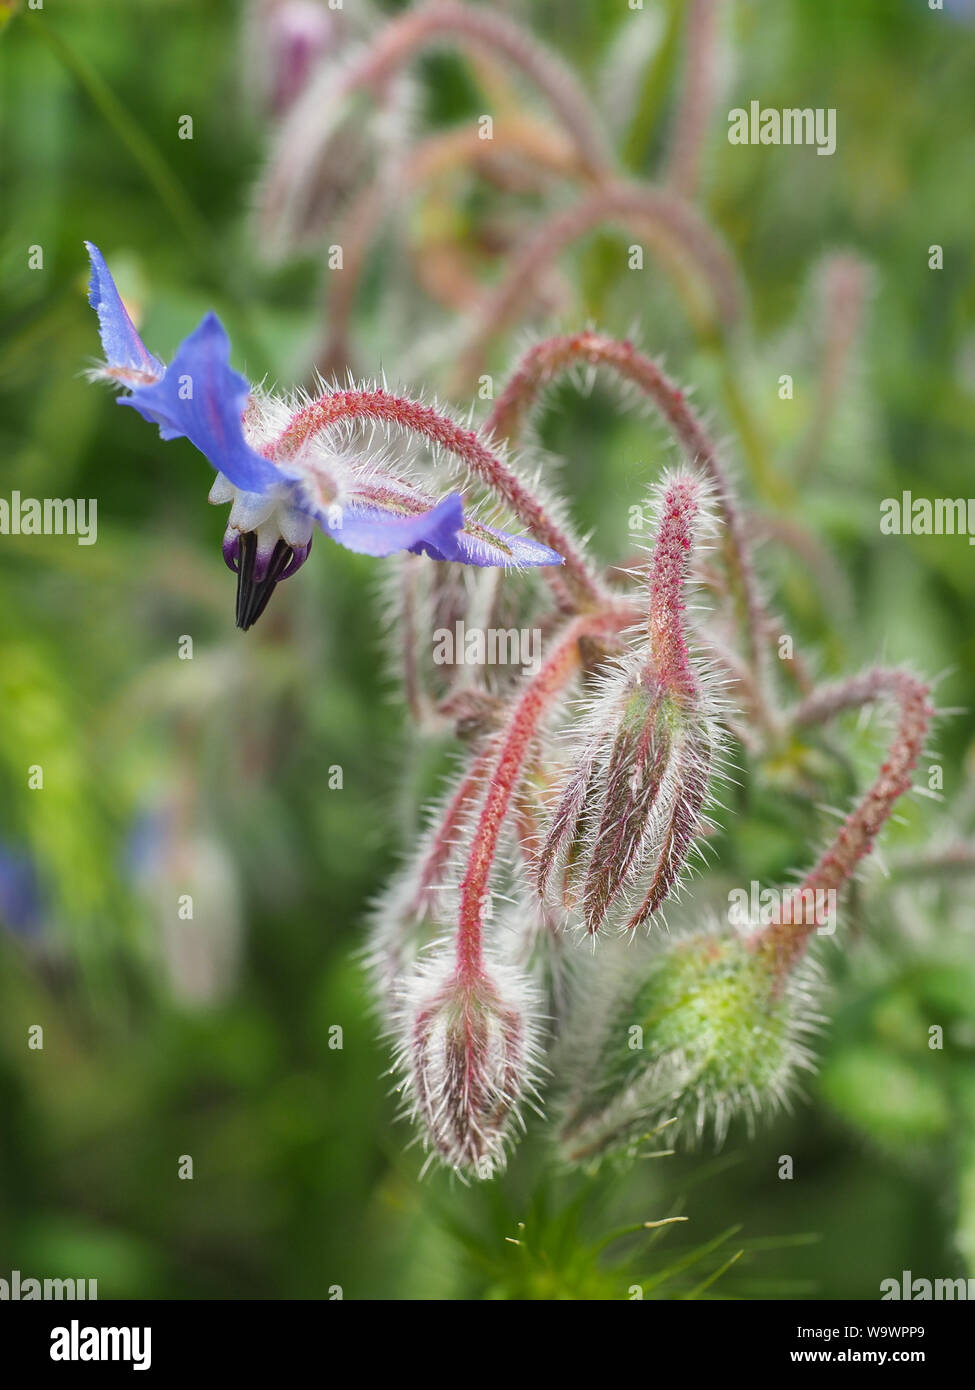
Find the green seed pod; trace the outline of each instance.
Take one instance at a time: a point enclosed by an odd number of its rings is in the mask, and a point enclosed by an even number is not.
[[[569,1099],[561,1135],[561,1151],[570,1162],[581,1163],[632,1147],[653,1128],[673,1119],[690,1138],[700,1137],[710,1127],[720,1145],[735,1114],[744,1114],[751,1128],[757,1115],[784,1105],[797,1068],[809,1067],[812,1061],[803,1040],[818,1022],[810,1008],[810,976],[799,974],[783,986],[777,983],[770,957],[753,949],[746,938],[715,927],[663,942],[653,949],[648,966],[639,972],[639,986],[616,1001],[608,1011],[601,1038]],[[632,981],[635,969],[629,950],[623,965]]]

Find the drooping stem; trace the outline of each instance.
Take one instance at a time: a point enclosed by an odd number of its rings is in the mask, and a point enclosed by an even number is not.
[[[430,838],[406,912],[407,917],[421,917],[433,908],[437,885],[457,844],[457,840],[483,789],[491,763],[492,751],[490,747],[481,751],[474,759],[451,797]]]
[[[685,30],[683,73],[667,163],[666,182],[677,193],[686,198],[693,197],[697,189],[702,151],[714,102],[717,16],[718,0],[689,0]]]
[[[483,957],[483,915],[491,870],[505,818],[527,756],[540,725],[553,702],[581,667],[580,639],[612,635],[632,621],[632,610],[621,607],[579,616],[569,622],[539,670],[516,701],[508,721],[498,738],[489,783],[473,838],[462,887],[457,939],[457,975],[471,983],[480,974]]]
[[[578,172],[574,159],[574,149],[556,132],[528,118],[515,116],[496,121],[491,142],[484,141],[477,126],[472,125],[441,131],[427,138],[410,153],[406,166],[392,186],[381,180],[367,185],[350,206],[337,239],[344,252],[343,269],[326,274],[326,294],[323,309],[325,337],[316,357],[316,367],[323,377],[348,367],[349,327],[368,252],[389,211],[408,194],[451,171],[468,168],[477,169],[489,155],[515,153],[546,173],[568,177]]]
[[[450,40],[498,54],[523,73],[542,94],[576,145],[581,166],[595,177],[609,169],[611,160],[598,117],[585,91],[569,68],[512,20],[485,7],[468,5],[452,0],[432,0],[387,23],[346,80],[347,91],[382,86],[421,51]]]
[[[475,380],[482,368],[487,347],[496,334],[515,321],[532,285],[572,242],[604,225],[616,223],[639,230],[668,252],[693,266],[710,288],[721,322],[732,325],[741,313],[741,292],[737,273],[728,251],[693,206],[667,190],[634,183],[619,182],[597,186],[575,204],[548,217],[517,253],[500,285],[488,292],[457,374],[466,381]]]
[[[901,669],[875,668],[849,680],[821,688],[795,709],[791,723],[798,729],[822,723],[845,711],[881,700],[893,700],[898,712],[897,727],[886,757],[873,784],[841,826],[833,840],[797,888],[787,894],[778,919],[763,930],[758,939],[758,947],[773,954],[778,977],[783,979],[804,951],[809,936],[821,924],[822,906],[850,880],[858,864],[873,848],[877,834],[889,818],[898,799],[912,787],[912,773],[923,748],[933,712],[929,687],[910,673]]]
[[[377,422],[420,437],[455,457],[520,517],[534,537],[563,556],[566,574],[589,606],[602,602],[602,591],[578,547],[529,488],[497,453],[488,447],[478,435],[431,406],[394,395],[382,389],[355,389],[330,392],[298,411],[268,451],[268,457],[282,459],[292,458],[313,435],[334,425],[362,421]]]
[[[820,280],[822,335],[817,401],[808,432],[800,448],[796,462],[796,475],[799,480],[805,479],[817,462],[834,416],[837,402],[850,375],[850,359],[856,344],[869,294],[871,277],[867,265],[853,253],[838,253],[830,258],[822,268]]]
[[[560,375],[580,364],[608,368],[625,381],[635,384],[665,420],[690,463],[703,470],[713,486],[716,504],[723,524],[724,553],[746,639],[750,667],[757,675],[763,670],[765,633],[768,621],[759,591],[745,534],[744,522],[719,453],[681,390],[658,366],[628,343],[591,332],[549,338],[530,349],[516,369],[483,428],[492,438],[510,441],[518,440],[525,422],[544,387]]]

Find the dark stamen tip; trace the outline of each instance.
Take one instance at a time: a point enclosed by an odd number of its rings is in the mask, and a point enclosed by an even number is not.
[[[257,578],[257,536],[253,531],[240,536],[238,555],[236,610],[236,623],[238,628],[245,631],[251,628],[264,611],[277,585],[292,559],[292,548],[282,539],[278,541],[261,576]]]

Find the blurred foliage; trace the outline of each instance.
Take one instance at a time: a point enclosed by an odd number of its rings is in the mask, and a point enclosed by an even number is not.
[[[837,1016],[809,1103],[720,1158],[684,1153],[589,1179],[555,1178],[541,1142],[527,1144],[503,1182],[472,1192],[436,1172],[421,1183],[379,1076],[385,1067],[356,959],[363,913],[446,765],[442,748],[413,748],[384,676],[373,563],[318,540],[311,561],[246,638],[232,629],[233,582],[219,559],[224,516],[203,506],[208,470],[187,442],[168,445],[82,378],[98,344],[84,292],[83,238],[101,245],[153,348],[165,356],[210,306],[225,319],[243,369],[289,386],[308,377],[322,277],[313,255],[270,272],[257,256],[247,212],[268,132],[241,63],[241,6],[229,0],[76,0],[13,18],[0,39],[3,332],[0,342],[0,495],[98,497],[98,544],[79,548],[70,537],[0,537],[0,847],[35,867],[31,911],[0,906],[0,1270],[98,1278],[102,1297],[327,1297],[335,1284],[349,1297],[621,1298],[639,1283],[649,1296],[877,1297],[880,1280],[906,1267],[947,1277],[975,1259],[975,1000],[970,879],[864,884],[838,948],[825,953]],[[833,675],[879,656],[943,677],[938,702],[964,706],[975,680],[975,554],[961,538],[880,536],[881,497],[968,495],[975,408],[973,209],[964,176],[975,120],[972,31],[963,5],[936,15],[920,0],[735,0],[725,36],[725,89],[706,152],[706,209],[741,259],[752,322],[739,344],[697,341],[663,277],[649,266],[636,299],[614,235],[590,237],[561,267],[580,298],[564,310],[660,351],[733,444],[748,506],[814,537],[817,553],[770,538],[761,559],[795,641]],[[628,508],[663,462],[662,434],[599,387],[585,400],[567,386],[554,394],[542,442],[566,460],[559,481],[606,559],[626,551]],[[821,831],[771,766],[750,798],[732,802],[718,883],[771,881],[802,862]],[[795,464],[817,414],[817,265],[841,247],[868,263],[874,284],[836,409],[807,473]],[[650,176],[664,146],[679,68],[681,3],[643,0],[656,31],[617,143],[628,168]],[[595,91],[632,12],[626,5],[507,4],[560,50]],[[756,96],[767,106],[837,106],[837,154],[726,145],[724,111]],[[419,388],[408,314],[399,340],[386,338],[401,261],[372,263],[355,321],[359,356]],[[426,121],[444,126],[478,111],[481,94],[466,62],[441,54],[420,65]],[[972,778],[972,717],[960,713],[938,727],[948,834],[973,830],[950,809]],[[864,733],[848,766],[825,741],[820,754],[833,803],[843,805],[877,754]],[[925,846],[931,817],[911,803],[885,840],[884,859]],[[679,1211],[689,1224],[611,1238],[618,1229]],[[467,191],[455,225],[476,230],[480,195]],[[188,883],[200,883],[193,922],[176,911]],[[929,1025],[946,1028],[945,1052],[928,1049]],[[795,401],[777,398],[781,373],[795,376]],[[944,270],[928,269],[930,244],[944,246]],[[177,1179],[180,1155],[193,1156],[193,1182]],[[781,1154],[793,1155],[795,1179],[778,1180]],[[182,114],[194,115],[194,139],[177,139]],[[28,768],[40,765],[44,790],[28,790]],[[502,367],[520,335],[496,346]],[[24,1041],[41,1024],[43,1051]]]

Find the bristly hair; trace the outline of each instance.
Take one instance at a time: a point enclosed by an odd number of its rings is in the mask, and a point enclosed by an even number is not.
[[[389,1031],[395,1042],[394,1065],[404,1113],[418,1125],[419,1135],[431,1158],[438,1158],[463,1178],[490,1179],[504,1170],[517,1133],[524,1130],[523,1105],[537,1106],[538,1092],[540,998],[526,975],[501,957],[501,941],[496,942],[485,958],[485,968],[478,980],[466,986],[458,979],[452,942],[448,937],[433,945],[400,980]]]
[[[557,1059],[561,1096],[557,1107],[560,1151],[565,1162],[590,1168],[611,1155],[634,1155],[649,1132],[670,1121],[675,1128],[667,1133],[693,1146],[709,1137],[721,1148],[735,1119],[742,1119],[750,1136],[760,1121],[790,1108],[802,1073],[816,1069],[809,1041],[822,1029],[822,977],[816,962],[805,960],[783,993],[776,993],[773,971],[750,949],[747,938],[705,913],[704,926],[694,926],[694,912],[684,910],[676,932],[635,946],[611,946],[598,975],[577,998],[577,1008],[567,1021]]]
[[[605,919],[625,933],[650,924],[667,899],[678,895],[694,856],[700,856],[701,833],[712,826],[710,811],[716,803],[717,788],[726,777],[727,740],[722,727],[730,711],[708,658],[681,612],[669,619],[675,629],[666,640],[677,644],[683,668],[678,677],[688,688],[677,689],[678,672],[661,669],[662,658],[642,625],[628,633],[625,655],[607,659],[574,709],[572,721],[561,731],[566,779],[537,862],[536,883],[545,901],[569,909],[567,924],[595,934]],[[693,479],[697,504],[695,548],[717,533],[706,481]],[[690,474],[668,473],[654,490],[651,506],[656,515],[658,542],[662,509]],[[679,587],[682,593],[691,584],[690,566]],[[632,577],[646,584],[648,572],[635,570]]]

